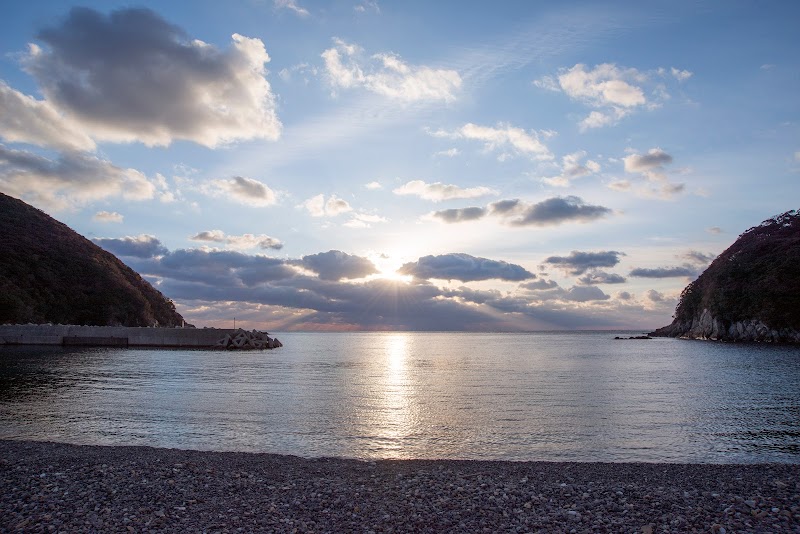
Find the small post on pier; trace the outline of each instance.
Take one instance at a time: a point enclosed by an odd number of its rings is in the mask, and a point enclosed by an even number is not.
[[[236,328],[236,320],[234,316],[233,321],[233,327],[235,331]]]

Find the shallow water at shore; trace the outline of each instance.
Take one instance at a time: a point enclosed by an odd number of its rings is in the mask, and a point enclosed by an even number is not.
[[[0,438],[50,440],[88,444],[129,444],[196,449],[283,453],[309,457],[332,456],[363,458],[443,458],[570,461],[711,462],[715,463],[800,462],[800,347],[735,345],[665,339],[614,341],[615,332],[525,334],[385,333],[314,334],[278,333],[285,346],[275,351],[255,352],[7,347],[0,349]]]

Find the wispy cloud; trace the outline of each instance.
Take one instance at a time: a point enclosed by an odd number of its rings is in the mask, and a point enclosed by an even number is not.
[[[329,83],[333,90],[363,88],[375,93],[394,99],[410,102],[421,101],[443,101],[447,102],[455,100],[462,83],[461,78],[455,70],[434,68],[426,66],[412,66],[403,61],[398,55],[386,53],[377,53],[365,58],[363,52],[359,46],[347,43],[340,39],[334,39],[334,47],[326,50],[322,54]]]
[[[412,195],[427,200],[438,202],[446,200],[459,199],[466,199],[499,194],[496,190],[483,186],[464,188],[451,184],[444,184],[440,182],[432,183],[427,183],[421,180],[412,180],[393,190],[393,193],[397,195]]]
[[[529,157],[535,160],[553,160],[553,155],[540,138],[544,133],[531,130],[527,131],[509,124],[499,123],[495,127],[478,125],[473,123],[468,123],[454,131],[440,130],[428,130],[429,134],[435,137],[454,139],[476,140],[484,143],[486,151],[503,151],[508,150],[517,155]]]

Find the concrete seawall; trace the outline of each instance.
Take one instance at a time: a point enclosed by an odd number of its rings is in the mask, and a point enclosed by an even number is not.
[[[0,325],[0,345],[77,345],[90,346],[210,348],[227,335],[232,336],[239,330],[207,328],[198,329],[192,328],[121,327],[82,326],[72,325]]]

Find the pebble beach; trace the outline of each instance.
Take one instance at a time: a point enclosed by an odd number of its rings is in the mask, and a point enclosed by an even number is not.
[[[308,459],[268,454],[210,452],[119,446],[84,446],[42,442],[0,440],[0,532],[551,532],[634,532],[638,533],[687,532],[723,533],[742,532],[800,532],[800,466],[792,464],[722,465],[704,464],[510,462],[450,460],[393,460],[369,461],[329,458]]]

